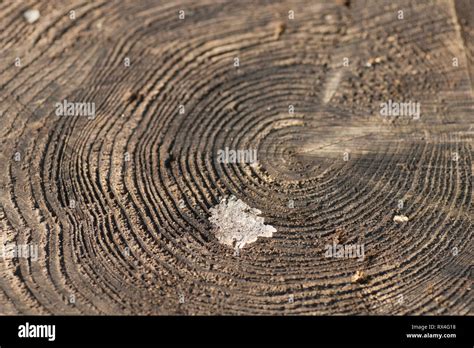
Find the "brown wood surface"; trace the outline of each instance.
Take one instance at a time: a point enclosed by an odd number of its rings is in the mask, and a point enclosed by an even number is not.
[[[0,1],[0,223],[2,243],[39,246],[39,258],[0,258],[0,314],[472,314],[472,142],[474,131],[473,82],[473,1],[466,1],[167,1]],[[239,253],[218,242],[209,219],[210,209],[231,194],[263,212],[262,216],[277,232],[243,248]],[[380,104],[389,100],[420,102],[420,118],[380,116]],[[223,148],[257,149],[258,165],[218,163],[215,152]],[[96,118],[56,116],[55,104],[64,100],[95,103]],[[366,257],[361,261],[325,257],[325,244],[364,244]],[[37,8],[41,15],[35,23],[28,23],[22,13]],[[393,222],[396,215],[408,216],[408,222]]]

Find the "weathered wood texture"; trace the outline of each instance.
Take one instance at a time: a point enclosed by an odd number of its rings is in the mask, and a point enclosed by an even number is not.
[[[5,245],[39,245],[39,259],[17,257],[0,259],[0,314],[469,314],[472,306],[471,271],[473,256],[472,230],[473,44],[473,1],[232,1],[0,1],[0,147],[0,231]],[[272,238],[262,238],[242,249],[240,255],[216,240],[209,218],[209,209],[231,193],[262,212],[266,222],[277,229]],[[390,100],[420,102],[420,117],[381,117],[380,104]],[[225,148],[258,150],[258,165],[217,163],[216,152]],[[56,116],[55,103],[67,101],[96,103],[96,118]],[[365,245],[365,260],[325,258],[325,246],[332,243]],[[40,9],[40,19],[27,24],[22,12],[32,8]],[[394,223],[394,215],[408,216],[408,222]],[[185,19],[179,19],[179,10],[185,10]]]

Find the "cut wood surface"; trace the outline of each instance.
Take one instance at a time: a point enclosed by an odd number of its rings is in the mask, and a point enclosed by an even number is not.
[[[0,1],[0,243],[0,314],[236,314],[240,315],[349,314],[472,314],[472,189],[474,117],[473,88],[473,1],[467,1],[171,1],[6,1]],[[212,208],[231,195],[259,211],[273,233],[239,249],[220,243],[210,219]],[[256,163],[229,163],[217,160],[217,152],[225,149],[257,151]],[[58,102],[94,104],[94,116],[58,114]],[[364,246],[363,258],[327,256],[327,245]],[[419,114],[382,115],[381,104],[418,103]],[[29,253],[10,255],[8,247],[22,248]],[[23,14],[32,8],[41,14],[38,19]]]

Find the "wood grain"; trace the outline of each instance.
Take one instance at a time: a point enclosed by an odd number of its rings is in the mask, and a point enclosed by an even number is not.
[[[472,1],[207,1],[0,1],[0,149],[0,227],[4,243],[39,246],[39,258],[0,258],[0,314],[236,314],[240,315],[333,314],[472,314],[471,284],[473,255],[472,228],[473,50]],[[208,211],[231,194],[258,210],[277,232],[243,248],[239,255],[216,240]],[[420,117],[380,117],[380,104],[389,100],[420,102]],[[218,163],[215,152],[223,148],[257,149],[258,165]],[[95,103],[96,118],[55,116],[55,104],[64,100]],[[365,260],[325,258],[325,245],[335,242],[365,245]],[[33,7],[42,14],[36,23],[27,23],[22,14]],[[407,223],[393,222],[394,215],[408,216]]]

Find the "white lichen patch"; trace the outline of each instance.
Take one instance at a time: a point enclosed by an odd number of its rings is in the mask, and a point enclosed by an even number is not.
[[[403,215],[396,215],[395,217],[394,215],[393,221],[397,223],[404,223],[409,221],[407,220],[409,220],[407,216]]]
[[[32,23],[36,22],[40,17],[40,13],[39,11],[35,9],[31,9],[24,12],[23,14],[26,21],[31,24]]]
[[[209,220],[215,228],[215,235],[219,242],[232,247],[238,250],[242,248],[247,244],[257,241],[257,237],[272,237],[276,230],[273,226],[264,224],[264,218],[259,216],[261,211],[251,207],[241,200],[231,195],[229,199],[224,199],[217,205],[210,209],[211,215]]]

